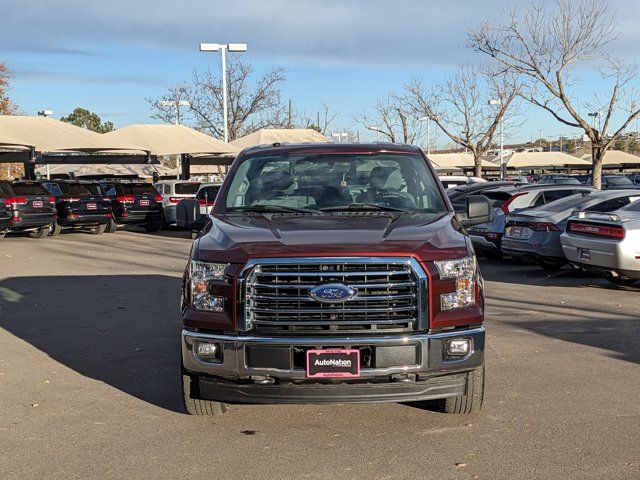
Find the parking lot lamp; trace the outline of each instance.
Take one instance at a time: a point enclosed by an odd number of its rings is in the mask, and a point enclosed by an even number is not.
[[[44,109],[42,110],[37,112],[38,117],[39,116],[46,117],[53,115],[53,111],[49,109]],[[46,167],[46,174],[47,180],[50,180],[50,166],[47,162]],[[8,177],[10,177],[10,166],[6,167],[8,168],[9,173]]]
[[[164,107],[171,107],[175,108],[175,117],[174,124],[179,125],[180,123],[180,112],[179,108],[182,106],[190,107],[191,105],[189,101],[183,100],[179,100],[164,100],[160,102],[160,105]]]
[[[226,51],[233,52],[247,52],[247,43],[241,43],[219,44],[215,43],[200,43],[200,51],[205,52],[214,52],[221,51],[222,90],[223,102],[223,120],[224,142],[228,142],[228,112],[227,85],[226,62]]]

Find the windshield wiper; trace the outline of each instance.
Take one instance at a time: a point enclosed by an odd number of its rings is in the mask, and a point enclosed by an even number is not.
[[[267,213],[317,213],[317,210],[307,208],[293,207],[288,207],[276,205],[252,205],[254,206],[240,207],[232,207],[227,210],[230,212],[244,212]]]
[[[408,213],[409,210],[397,207],[386,206],[369,203],[350,203],[352,204],[320,208],[319,211],[324,212],[333,212],[344,211],[382,211],[393,212]]]

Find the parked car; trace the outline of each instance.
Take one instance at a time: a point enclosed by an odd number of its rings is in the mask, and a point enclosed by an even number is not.
[[[188,228],[194,235],[201,230],[204,225],[205,220],[213,205],[222,183],[205,183],[200,185],[194,199],[184,199],[179,202],[176,208],[176,226],[182,228]]]
[[[536,184],[543,185],[574,185],[581,184],[580,180],[574,176],[570,175],[542,175]]]
[[[0,217],[6,218],[7,211],[10,217],[8,222],[4,221],[0,224],[1,236],[9,231],[20,232],[26,232],[31,238],[42,238],[47,236],[50,226],[54,222],[56,217],[55,198],[46,191],[40,182],[28,181],[0,181],[0,209],[5,213],[0,213]]]
[[[477,177],[461,175],[440,175],[439,179],[444,187],[448,189],[462,185],[480,183],[486,183],[487,180]]]
[[[625,174],[636,186],[640,187],[640,173],[627,173],[629,174]]]
[[[164,180],[153,184],[162,197],[164,217],[164,222],[167,226],[176,224],[176,215],[177,205],[182,199],[194,199],[201,183],[181,180]]]
[[[5,204],[5,198],[8,198],[0,185],[0,239],[4,237],[9,228],[11,222],[12,216],[12,212],[9,204]]]
[[[568,260],[584,269],[600,272],[612,283],[620,285],[631,285],[640,280],[640,200],[611,213],[578,212],[568,220],[566,231],[561,236],[561,241],[564,254]]]
[[[506,217],[511,213],[518,212],[548,203],[555,200],[583,192],[594,191],[592,187],[580,185],[549,185],[529,184],[512,187],[505,187],[489,190],[483,193],[493,202],[492,218],[489,223],[474,226],[469,231],[475,250],[490,258],[501,258],[503,254],[501,246],[506,224]]]
[[[632,180],[625,175],[621,174],[615,175],[602,175],[602,190],[620,189],[640,188],[636,186]],[[586,181],[587,185],[592,183],[592,177],[590,174]]]
[[[460,226],[432,167],[419,148],[396,144],[316,144],[287,144],[245,149],[232,164],[206,227],[195,241],[184,276],[182,294],[182,390],[186,410],[191,414],[210,415],[224,411],[229,403],[324,403],[438,400],[445,413],[478,412],[484,396],[483,282],[467,234]],[[482,196],[472,196],[463,222],[467,225],[489,219],[490,202]],[[297,180],[313,176],[317,195]],[[323,191],[340,187],[339,196],[325,199]]]
[[[41,183],[49,193],[55,197],[56,202],[57,218],[51,226],[49,235],[53,236],[57,235],[64,229],[87,229],[89,233],[98,235],[104,233],[112,216],[110,200],[104,198],[100,193],[93,193],[89,187],[93,185],[89,182],[83,182],[76,180],[46,180]],[[96,191],[95,186],[92,191]]]
[[[560,239],[561,235],[565,230],[568,219],[576,210],[594,212],[611,212],[640,199],[640,192],[636,190],[610,190],[585,192],[551,202],[541,206],[518,213],[508,215],[506,219],[506,228],[501,247],[502,251],[515,257],[532,260],[545,269],[556,269],[562,267],[566,262]]]
[[[456,212],[465,212],[466,210],[467,198],[472,195],[481,195],[486,191],[497,189],[501,187],[518,185],[520,184],[508,181],[496,181],[494,182],[477,183],[462,185],[447,189],[445,193],[448,197],[453,207]]]
[[[107,228],[114,229],[118,224],[143,226],[147,232],[154,232],[160,230],[162,223],[162,198],[151,183],[139,182],[125,182],[101,181],[100,186],[104,195],[108,197],[111,202],[112,212],[114,223]]]

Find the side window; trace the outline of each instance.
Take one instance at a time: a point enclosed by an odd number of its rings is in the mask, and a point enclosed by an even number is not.
[[[47,191],[51,194],[55,196],[61,196],[64,194],[63,193],[57,183],[43,183],[43,185]]]
[[[171,190],[171,185],[169,184],[164,184],[163,187],[163,194],[168,195],[169,195],[172,193]]]
[[[545,195],[542,193],[540,193],[536,199],[533,205],[533,207],[535,207],[543,205],[546,203],[545,199]]]

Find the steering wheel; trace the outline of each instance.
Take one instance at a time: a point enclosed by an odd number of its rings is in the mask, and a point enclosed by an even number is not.
[[[405,208],[416,208],[414,200],[407,195],[403,193],[399,192],[385,192],[377,196],[376,200],[381,202],[385,202],[388,206],[392,207]]]

